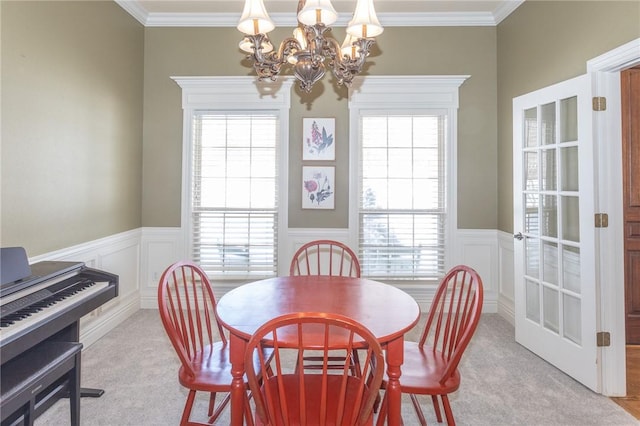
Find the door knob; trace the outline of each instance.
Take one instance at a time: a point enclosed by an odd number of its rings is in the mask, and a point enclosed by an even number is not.
[[[514,234],[514,239],[521,240],[524,238],[521,232],[516,233],[518,234]]]

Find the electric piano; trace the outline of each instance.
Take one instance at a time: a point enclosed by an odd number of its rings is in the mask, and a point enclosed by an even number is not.
[[[118,275],[88,267],[82,262],[44,261],[29,265],[24,248],[1,248],[0,323],[0,375],[3,384],[1,409],[6,410],[5,393],[9,387],[9,380],[13,377],[12,388],[20,390],[20,373],[30,380],[52,369],[51,365],[65,350],[72,351],[72,346],[81,347],[79,343],[79,319],[118,295]],[[52,385],[41,390],[53,394],[39,396],[36,401],[31,401],[31,412],[20,416],[32,419],[21,423],[29,423],[59,398],[69,393],[69,388]],[[27,371],[17,372],[29,357],[34,357],[34,365],[39,363],[45,366],[43,372]],[[87,390],[88,396],[98,396],[103,392],[99,389]],[[47,381],[35,384],[31,392],[39,391]],[[72,372],[79,377],[79,351],[77,348],[77,370]],[[5,425],[5,416],[10,413],[2,412],[2,425]],[[51,352],[49,361],[47,351]],[[32,384],[22,383],[25,387]]]

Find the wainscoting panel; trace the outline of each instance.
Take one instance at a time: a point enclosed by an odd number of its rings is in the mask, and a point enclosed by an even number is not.
[[[450,266],[457,264],[464,264],[473,268],[478,272],[482,279],[484,287],[484,298],[483,313],[494,313],[498,312],[498,296],[500,279],[498,265],[498,252],[497,235],[496,230],[481,230],[459,229],[456,235],[456,246],[454,252],[454,258]]]
[[[181,228],[148,228],[142,228],[141,247],[142,247],[141,270],[140,280],[141,284],[140,295],[140,301],[142,309],[157,309],[157,289],[159,280],[164,270],[170,265],[180,260],[184,260],[188,259],[184,251],[183,234]]]
[[[133,230],[30,258],[30,264],[42,261],[82,261],[87,266],[119,275],[119,287],[118,296],[81,319],[80,341],[87,347],[123,321],[140,308],[139,280],[140,256],[140,230]]]

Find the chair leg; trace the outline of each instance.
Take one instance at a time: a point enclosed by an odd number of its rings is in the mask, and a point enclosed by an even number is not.
[[[194,401],[196,393],[196,391],[194,390],[190,390],[187,398],[180,423],[181,426],[184,426],[189,424],[189,420],[191,411]]]
[[[421,426],[427,426],[427,423],[423,413],[416,395],[414,394],[410,394],[410,398],[412,402],[417,416],[420,422]]]
[[[227,393],[224,398],[218,405],[217,409],[213,413],[212,406],[210,405],[209,424],[213,424],[215,421],[220,415],[226,406],[229,402],[231,397],[231,393]],[[215,393],[212,393],[212,396],[214,402],[215,400]],[[212,400],[210,398],[210,404]]]
[[[212,416],[215,406],[215,402],[216,394],[215,392],[211,392],[209,401],[208,416]]]
[[[385,391],[385,394],[380,405],[380,410],[377,417],[376,426],[384,426],[386,420],[387,414],[388,409],[387,411],[388,399]]]
[[[447,420],[448,426],[455,426],[455,422],[453,416],[453,415],[447,395],[441,395],[441,398],[443,403],[445,414]]]
[[[254,426],[254,422],[253,415],[250,403],[250,397],[246,392],[245,395],[245,424],[248,426]]]
[[[442,417],[441,413],[440,406],[437,395],[433,395],[431,396],[437,420],[440,423],[442,423]]]

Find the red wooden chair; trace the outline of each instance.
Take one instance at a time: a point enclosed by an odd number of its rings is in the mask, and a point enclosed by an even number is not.
[[[320,275],[354,277],[360,277],[361,272],[359,260],[354,252],[346,245],[340,242],[331,240],[316,240],[307,243],[300,247],[294,255],[290,267],[290,275],[294,276],[299,275]],[[320,368],[319,363],[322,359],[316,356],[309,355],[303,359],[304,363],[302,367],[308,370],[316,370]],[[360,367],[359,356],[357,351],[353,353],[351,371],[355,376],[360,374]],[[329,368],[341,368],[340,363],[345,361],[339,357],[330,357],[330,361],[335,361],[338,363],[334,367],[330,364]]]
[[[278,426],[283,425],[373,425],[373,406],[383,379],[384,361],[381,347],[370,331],[356,321],[342,315],[323,313],[292,313],[270,320],[257,330],[247,344],[245,365],[249,366],[255,353],[263,354],[266,348],[274,348],[274,355],[270,373],[264,356],[260,355],[260,371],[247,367],[246,374],[256,407],[256,425]],[[296,349],[297,359],[301,362],[304,352],[310,350],[322,352],[323,368],[315,372],[297,372],[291,369],[290,348]],[[349,374],[351,353],[357,348],[366,356],[365,370],[361,378]],[[329,353],[341,349],[345,360],[341,371],[328,369]],[[260,383],[260,377],[265,377],[264,382]]]
[[[158,286],[158,303],[161,320],[169,338],[181,362],[178,376],[180,384],[189,390],[180,425],[198,425],[211,424],[218,418],[229,401],[232,377],[227,340],[222,328],[215,318],[216,301],[207,274],[198,266],[189,262],[182,261],[169,266],[163,273]],[[191,413],[197,391],[210,393],[208,416],[208,424],[190,421]],[[215,409],[216,393],[227,393]],[[269,360],[271,352],[266,348],[262,358]],[[251,410],[247,398],[246,410],[249,419]],[[253,359],[254,364],[260,362],[257,355]]]
[[[297,250],[293,257],[290,267],[290,275],[320,275],[354,277],[360,277],[360,263],[355,253],[346,245],[340,242],[331,240],[316,240],[305,244]]]
[[[472,268],[465,266],[456,266],[450,270],[439,285],[429,310],[425,327],[419,342],[404,342],[404,360],[400,382],[402,393],[409,393],[421,425],[427,425],[416,395],[431,395],[438,422],[442,422],[439,398],[443,405],[448,425],[454,426],[455,422],[447,395],[457,390],[460,383],[460,374],[458,364],[476,329],[480,318],[483,301],[483,286],[481,278]],[[387,402],[385,397],[382,402],[378,425],[386,416]],[[384,380],[382,388],[387,384]]]

